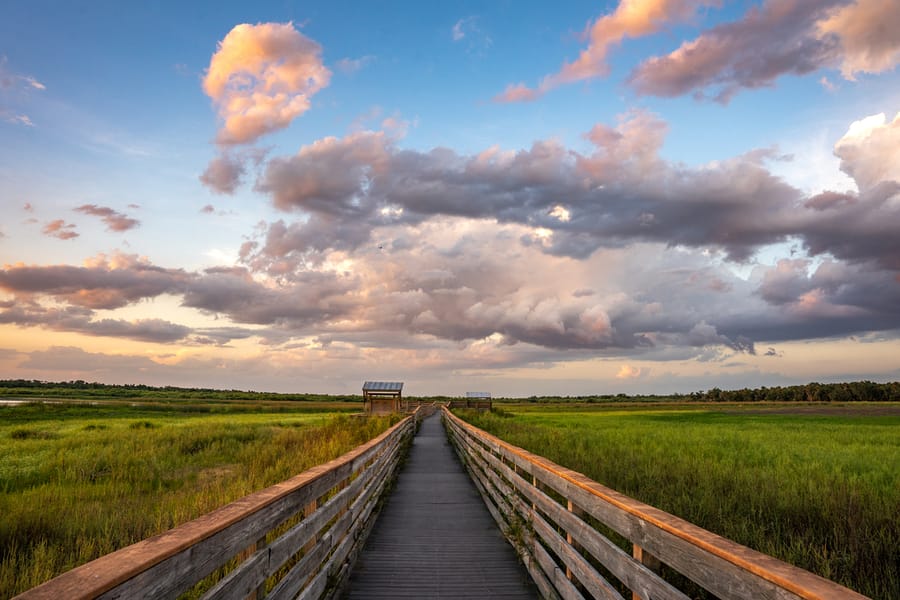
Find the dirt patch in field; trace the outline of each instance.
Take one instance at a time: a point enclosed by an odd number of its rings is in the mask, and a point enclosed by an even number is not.
[[[866,417],[891,416],[900,416],[900,404],[868,404],[856,405],[802,404],[788,406],[784,405],[751,407],[747,407],[741,410],[729,410],[723,412],[747,414],[763,414],[809,416],[834,416],[851,417],[855,416]]]

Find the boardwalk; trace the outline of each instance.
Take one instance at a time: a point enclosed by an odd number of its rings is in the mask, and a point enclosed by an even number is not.
[[[477,491],[448,442],[438,414],[424,420],[396,484],[351,575],[345,595],[348,599],[393,598],[487,598],[491,600],[537,598],[537,593],[512,549],[502,536]]]

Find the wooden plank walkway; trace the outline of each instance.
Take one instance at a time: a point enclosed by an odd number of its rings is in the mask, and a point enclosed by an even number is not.
[[[539,596],[510,544],[503,537],[447,439],[438,413],[424,420],[396,483],[351,574],[344,595],[345,599],[398,598],[448,598],[533,599]]]

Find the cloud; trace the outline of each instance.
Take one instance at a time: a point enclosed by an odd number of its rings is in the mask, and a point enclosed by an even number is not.
[[[427,151],[404,149],[384,132],[358,131],[341,138],[323,138],[288,156],[273,156],[260,171],[255,187],[267,195],[284,217],[258,226],[241,248],[238,265],[194,272],[157,266],[133,254],[98,255],[80,266],[7,266],[0,270],[4,322],[104,336],[218,346],[253,336],[285,356],[285,365],[326,354],[336,360],[395,360],[429,369],[472,369],[486,364],[499,368],[606,357],[639,359],[729,361],[736,353],[755,354],[756,344],[900,329],[900,251],[895,230],[899,188],[889,154],[896,125],[885,118],[862,119],[835,145],[846,171],[858,180],[859,191],[808,196],[772,174],[766,165],[780,154],[765,148],[693,168],[660,156],[668,125],[652,112],[631,111],[610,124],[598,124],[585,133],[588,150],[576,150],[554,140],[540,140],[520,151],[493,147],[468,155],[438,147]],[[179,299],[183,307],[223,321],[225,327],[192,329],[169,321],[134,322],[101,313],[164,295]],[[754,264],[756,252],[783,241],[806,251],[776,265]],[[752,270],[748,279],[736,276],[729,261],[744,261]]]
[[[629,83],[640,94],[671,97],[692,93],[699,98],[707,96],[726,104],[738,91],[770,86],[782,75],[804,75],[825,68],[840,67],[845,79],[852,80],[857,72],[877,73],[892,69],[900,60],[900,40],[892,33],[900,27],[900,13],[890,0],[825,0],[818,2],[802,0],[766,0],[761,7],[753,7],[739,20],[714,27],[667,55],[648,59],[630,74]],[[819,80],[829,91],[835,87],[825,76]]]
[[[109,231],[122,232],[136,228],[140,225],[140,221],[107,207],[100,206],[93,204],[86,204],[73,209],[77,212],[99,217],[106,224]]]
[[[22,106],[27,104],[32,90],[43,91],[47,89],[45,85],[32,76],[17,74],[8,68],[8,58],[4,55],[0,55],[0,119],[6,122],[27,127],[35,127],[32,118],[22,110]]]
[[[13,324],[26,327],[38,326],[55,331],[73,332],[85,335],[103,337],[124,338],[153,343],[172,343],[184,340],[191,330],[187,327],[159,319],[141,319],[130,321],[119,319],[95,319],[93,310],[72,306],[62,308],[46,307],[34,302],[19,302],[14,306],[0,311],[0,324]]]
[[[4,111],[0,112],[0,114],[4,120],[10,123],[30,127],[34,127],[34,124],[28,116],[23,114],[10,114]]]
[[[44,371],[67,372],[67,371],[101,373],[114,373],[118,372],[131,374],[140,373],[158,367],[157,363],[146,357],[117,355],[87,352],[80,348],[65,346],[53,346],[46,350],[31,352],[26,360],[19,365],[20,368]]]
[[[526,226],[520,241],[548,254],[583,259],[601,248],[614,248],[637,242],[652,242],[721,252],[733,261],[748,261],[765,245],[797,239],[812,254],[830,252],[840,259],[890,261],[897,255],[889,225],[896,222],[898,177],[896,155],[898,122],[869,121],[855,126],[835,147],[845,171],[857,180],[861,194],[828,192],[810,197],[773,174],[766,163],[784,158],[770,148],[692,168],[662,159],[659,154],[668,125],[647,111],[633,111],[621,116],[617,125],[598,124],[585,134],[595,150],[583,154],[550,140],[535,142],[529,150],[507,151],[494,147],[473,155],[460,155],[443,147],[424,152],[400,149],[383,133],[362,131],[343,138],[325,138],[302,148],[295,156],[272,158],[256,182],[256,189],[270,195],[277,209],[305,215],[301,222],[273,224],[255,260],[302,251],[308,260],[328,250],[352,251],[371,243],[373,232],[384,227],[415,225],[436,217],[465,217]]]
[[[767,171],[762,162],[778,156],[772,151],[754,152],[699,169],[690,169],[663,161],[658,153],[668,127],[651,113],[636,111],[624,115],[617,126],[598,125],[585,136],[596,146],[592,154],[580,154],[554,141],[537,141],[530,149],[510,152],[492,148],[468,157],[440,147],[427,152],[401,151],[383,133],[358,132],[341,139],[325,138],[302,148],[295,156],[271,159],[257,183],[257,189],[270,194],[277,209],[311,214],[308,223],[289,227],[312,249],[323,250],[323,243],[349,250],[367,241],[373,228],[399,223],[413,224],[437,215],[488,219],[529,225],[532,233],[526,239],[553,254],[583,258],[600,247],[613,247],[635,240],[720,248],[739,261],[750,257],[759,245],[783,240],[791,231],[786,212],[801,194]],[[323,231],[338,227],[340,235],[327,236]]]
[[[841,161],[841,169],[853,178],[860,192],[843,193],[825,192],[807,199],[804,205],[812,211],[804,215],[798,228],[805,248],[812,255],[826,254],[844,260],[863,263],[874,262],[883,268],[900,271],[900,239],[896,234],[896,224],[900,219],[900,113],[889,123],[882,113],[859,120],[851,124],[846,134],[835,144],[834,153]]]
[[[493,44],[493,40],[486,32],[482,30],[479,17],[472,15],[460,19],[455,23],[451,29],[451,37],[454,43],[464,45],[468,54],[480,56],[484,54]]]
[[[470,17],[466,19],[461,19],[456,22],[452,28],[451,34],[453,41],[459,41],[465,38],[465,32],[464,28],[468,19],[472,19]]]
[[[357,72],[371,64],[376,60],[376,57],[372,55],[366,55],[356,59],[346,58],[342,58],[335,63],[337,69],[346,74],[352,74]]]
[[[0,272],[0,289],[19,294],[35,294],[48,295],[75,306],[93,309],[106,309],[119,308],[138,300],[155,297],[165,293],[176,293],[183,289],[190,276],[182,270],[160,268],[137,256],[118,253],[109,256],[101,254],[79,267],[67,265],[39,266],[7,265]]]
[[[246,171],[246,167],[242,158],[232,154],[222,154],[211,161],[204,172],[199,178],[202,183],[218,194],[233,194],[242,182],[241,180]]]
[[[900,62],[900,36],[896,35],[900,28],[900,11],[893,0],[856,0],[831,12],[829,16],[817,23],[818,33],[823,36],[834,35],[839,38],[842,52],[841,61],[841,70],[844,77],[852,81],[857,73],[878,73],[892,69]]]
[[[30,76],[23,76],[22,78],[30,88],[41,90],[45,90],[46,86],[34,78]]]
[[[900,111],[891,122],[887,121],[884,113],[870,116],[852,123],[844,136],[835,143],[834,154],[841,159],[841,169],[854,179],[861,191],[870,190],[880,182],[889,181],[900,182]]]
[[[371,213],[375,208],[361,201],[360,193],[385,165],[388,158],[390,142],[383,133],[359,132],[342,139],[331,137],[325,138],[303,147],[294,157],[272,158],[256,186],[259,191],[272,194],[276,206],[283,210],[307,209],[322,214]]]
[[[322,63],[320,45],[295,29],[292,23],[264,23],[259,25],[242,24],[235,26],[219,44],[216,52],[213,56],[203,81],[204,90],[216,106],[223,125],[217,136],[217,142],[226,145],[251,143],[263,135],[288,127],[292,121],[310,108],[310,98],[329,84],[331,73]]]
[[[58,238],[58,239],[67,240],[75,238],[80,235],[74,230],[76,226],[61,219],[57,219],[49,222],[43,227],[42,231],[45,235]]]
[[[815,71],[824,65],[834,64],[839,50],[837,42],[832,36],[821,37],[814,35],[815,25],[838,1],[809,2],[804,0],[767,0],[761,8],[752,7],[741,20],[720,25],[681,45],[678,49],[666,56],[651,58],[640,65],[630,74],[629,83],[641,94],[671,97],[693,92],[702,98],[710,88],[714,100],[726,103],[741,89],[769,86],[778,77],[785,74],[801,75]]]
[[[815,327],[819,336],[839,335],[854,331],[860,332],[895,329],[900,326],[900,286],[892,273],[871,262],[852,265],[829,259],[814,268],[810,261],[783,259],[773,267],[760,269],[762,278],[757,292],[766,302],[780,309],[771,326],[787,325],[788,331],[768,335],[767,340],[800,339]]]
[[[636,379],[641,377],[644,373],[643,369],[629,365],[622,365],[616,375],[616,379]]]
[[[11,90],[13,91],[25,89],[32,89],[41,91],[46,90],[46,86],[34,77],[29,75],[23,75],[15,73],[8,68],[8,59],[4,54],[0,58],[0,90]]]
[[[669,24],[688,21],[701,6],[718,6],[721,0],[621,0],[615,11],[596,19],[587,29],[588,46],[580,52],[576,60],[564,64],[558,72],[545,76],[536,88],[529,88],[522,83],[508,86],[504,92],[493,99],[498,102],[532,101],[550,90],[563,85],[605,76],[609,73],[607,58],[610,49],[619,44],[626,38],[638,38],[656,33]]]
[[[528,102],[536,100],[542,96],[544,92],[537,89],[533,89],[521,82],[517,84],[509,84],[503,92],[492,99],[495,102],[503,103]]]

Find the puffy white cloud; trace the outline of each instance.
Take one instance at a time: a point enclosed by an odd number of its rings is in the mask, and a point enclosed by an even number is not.
[[[900,182],[900,112],[888,123],[884,112],[853,122],[847,132],[835,145],[835,155],[841,159],[841,169],[855,180],[861,191],[870,189],[880,182],[891,181]]]

